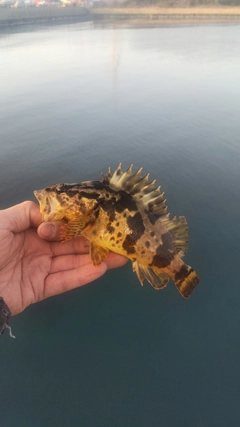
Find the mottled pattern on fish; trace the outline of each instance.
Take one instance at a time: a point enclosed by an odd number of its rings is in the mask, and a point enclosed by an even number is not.
[[[183,262],[182,258],[187,249],[188,239],[187,223],[184,216],[170,218],[168,213],[163,193],[160,192],[160,187],[155,188],[155,181],[149,182],[149,175],[141,177],[142,168],[133,175],[132,166],[123,174],[120,164],[112,175],[110,169],[101,181],[90,181],[77,184],[56,184],[34,193],[39,202],[43,221],[66,219],[66,224],[62,229],[61,240],[65,241],[83,235],[91,242],[90,255],[94,265],[100,264],[105,258],[110,250],[128,257],[133,262],[133,267],[142,285],[145,278],[155,289],[160,289],[166,286],[171,276],[180,293],[187,299],[200,280],[194,270]]]

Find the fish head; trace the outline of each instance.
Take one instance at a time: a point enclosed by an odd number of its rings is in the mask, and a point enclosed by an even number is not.
[[[95,188],[94,182],[85,182],[78,184],[54,184],[44,189],[34,191],[34,194],[39,203],[43,221],[56,221],[64,219],[68,221],[73,220],[76,216],[80,219],[82,217],[87,219],[98,203],[101,192],[101,190]]]
[[[66,209],[66,202],[64,194],[59,194],[58,189],[58,185],[52,185],[52,186],[39,190],[34,190],[34,194],[38,201],[40,206],[40,211],[42,215],[42,220],[45,221],[60,220],[64,218],[64,209]]]

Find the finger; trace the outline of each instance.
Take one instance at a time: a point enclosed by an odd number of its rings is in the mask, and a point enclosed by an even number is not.
[[[38,236],[49,241],[60,241],[60,234],[61,226],[62,226],[66,223],[63,221],[59,221],[55,222],[45,222],[41,223],[37,230]]]
[[[73,239],[63,243],[61,242],[54,242],[50,243],[52,253],[53,257],[64,255],[77,254],[85,254],[89,253],[90,242],[85,238],[81,236],[80,237]]]
[[[54,273],[62,271],[72,270],[78,268],[82,268],[83,266],[90,265],[91,267],[92,263],[91,259],[89,255],[90,254],[84,254],[82,255],[66,255],[60,256],[53,258],[53,259],[50,272],[51,274]]]
[[[34,202],[28,201],[19,204],[2,211],[1,210],[1,215],[4,219],[4,223],[7,229],[12,232],[16,233],[27,230],[28,228],[33,227],[35,228],[38,227],[42,220],[39,208]]]
[[[107,270],[107,264],[104,262],[97,266],[89,265],[85,265],[79,268],[67,271],[58,272],[51,274],[46,278],[44,291],[43,298],[47,298],[51,296],[59,294],[81,286],[82,286],[95,280],[102,276]]]
[[[107,270],[107,269],[119,267],[123,265],[127,262],[126,258],[114,253],[109,253],[109,254],[104,262],[97,266],[94,266],[91,261],[89,255],[85,255],[81,256],[80,260],[81,266],[76,268],[63,271],[57,271],[51,274],[46,278],[44,291],[43,298],[45,298],[65,292],[70,290],[87,284],[101,277]],[[79,259],[77,261],[77,257],[73,257],[76,259],[70,261],[65,258],[64,261],[69,268],[71,262],[75,265]]]
[[[107,264],[107,268],[110,269],[117,268],[123,266],[127,263],[128,259],[125,257],[119,254],[118,254],[111,252],[110,251],[104,262]]]
[[[60,256],[53,258],[52,264],[51,268],[50,273],[54,273],[67,270],[70,270],[83,267],[88,265],[91,269],[92,265],[92,261],[89,254],[82,255],[66,255]],[[117,268],[123,266],[127,262],[127,258],[117,254],[113,253],[109,253],[108,257],[106,258],[105,262],[107,266],[107,269]]]

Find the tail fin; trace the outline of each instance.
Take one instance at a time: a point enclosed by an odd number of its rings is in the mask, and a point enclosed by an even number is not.
[[[184,298],[189,298],[190,295],[193,290],[197,285],[199,282],[199,278],[194,270],[189,266],[185,264],[183,264],[180,270],[175,274],[174,281],[177,288],[181,294]]]

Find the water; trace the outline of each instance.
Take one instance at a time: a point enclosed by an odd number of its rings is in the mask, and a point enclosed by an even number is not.
[[[89,23],[64,26],[31,28],[23,27],[0,30],[0,73],[1,81],[0,116],[1,142],[0,171],[0,207],[4,208],[27,199],[34,200],[33,191],[52,183],[99,179],[110,165],[113,170],[121,161],[125,170],[133,162],[136,168],[141,167],[163,186],[171,215],[185,215],[189,225],[189,249],[185,259],[199,274],[201,282],[188,302],[182,299],[171,282],[164,291],[156,292],[146,284],[142,289],[129,264],[120,270],[108,272],[102,279],[87,286],[30,307],[23,313],[11,319],[16,341],[5,335],[1,338],[1,425],[32,427],[49,426],[118,427],[239,426],[240,420],[239,396],[240,368],[239,210],[240,117],[240,29],[239,25],[212,25],[151,28],[98,28]]]

